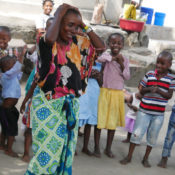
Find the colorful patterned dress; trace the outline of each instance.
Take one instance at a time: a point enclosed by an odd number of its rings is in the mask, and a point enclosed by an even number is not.
[[[43,36],[40,40],[39,45],[39,64],[38,68],[40,93],[33,97],[32,101],[31,110],[32,122],[31,120],[33,142],[32,147],[34,152],[34,156],[30,162],[28,169],[25,175],[43,175],[47,174],[54,175],[72,175],[72,164],[77,140],[78,126],[78,113],[79,107],[78,98],[85,91],[94,60],[94,50],[88,38],[80,36],[77,36],[72,39],[66,47],[62,47],[56,42],[52,47],[45,44]]]

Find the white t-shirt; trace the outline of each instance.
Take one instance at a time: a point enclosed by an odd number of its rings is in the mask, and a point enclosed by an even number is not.
[[[126,115],[127,117],[135,120],[137,115],[137,112],[136,112],[132,109],[130,107]],[[140,100],[136,98],[135,94],[137,93],[133,93],[132,96],[133,96],[133,100],[131,104],[136,107],[139,108],[140,102]]]
[[[51,17],[53,17],[53,15],[50,15],[42,14],[36,19],[35,23],[36,27],[36,29],[40,29],[41,28],[45,29],[47,20]]]

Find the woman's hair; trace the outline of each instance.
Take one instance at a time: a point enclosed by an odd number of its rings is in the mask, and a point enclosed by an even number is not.
[[[80,12],[75,9],[71,8],[73,9],[68,9],[65,15],[64,14],[64,18],[65,16],[72,13],[76,15],[80,15],[81,16]]]
[[[160,57],[164,57],[168,59],[171,63],[172,62],[173,58],[172,54],[168,51],[167,50],[163,50],[163,51],[159,53],[158,58]]]
[[[114,36],[119,36],[121,39],[124,45],[124,36],[122,34],[118,33],[113,33],[109,35],[107,42],[108,45],[110,41],[110,39]]]
[[[54,1],[52,0],[43,0],[42,5],[44,6],[47,1],[48,3],[48,1],[52,3],[54,6]]]

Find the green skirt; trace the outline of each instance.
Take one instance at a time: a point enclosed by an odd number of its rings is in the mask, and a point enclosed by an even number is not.
[[[40,89],[40,93],[33,97],[32,101],[31,110],[31,116],[32,138],[32,148],[34,153],[34,157],[32,159],[29,164],[28,169],[24,175],[43,175],[47,174],[54,175],[72,175],[72,164],[76,146],[78,130],[78,119],[79,103],[77,98],[72,95],[68,95],[57,99],[53,99],[48,101],[45,97],[44,93]]]

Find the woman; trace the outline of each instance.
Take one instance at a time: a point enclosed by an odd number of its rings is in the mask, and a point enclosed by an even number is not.
[[[38,85],[40,88],[40,93],[33,97],[31,109],[32,121],[32,135],[34,156],[29,165],[26,175],[38,175],[42,174],[65,175],[72,175],[72,163],[76,145],[78,129],[78,112],[79,106],[77,97],[79,97],[85,90],[94,60],[95,49],[104,49],[104,44],[96,34],[88,27],[83,22],[80,13],[77,8],[75,8],[67,4],[64,4],[59,6],[55,13],[55,17],[45,36],[40,39],[39,44],[39,65],[38,70],[39,78]],[[90,40],[86,37],[77,35],[80,26],[86,33],[90,39]]]

